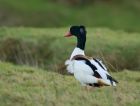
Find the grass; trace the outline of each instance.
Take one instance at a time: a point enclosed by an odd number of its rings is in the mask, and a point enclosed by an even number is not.
[[[13,28],[1,27],[0,30],[0,58],[1,60],[8,61],[19,64],[23,64],[35,66],[40,67],[40,65],[43,67],[57,71],[62,69],[63,67],[64,62],[70,55],[76,44],[76,41],[74,37],[68,39],[63,37],[65,33],[70,29],[68,28],[23,28],[25,27]],[[123,30],[114,31],[107,28],[87,28],[88,33],[87,34],[87,40],[86,49],[85,51],[88,56],[91,56],[102,59],[107,65],[107,66],[113,70],[126,69],[139,70],[140,58],[139,54],[140,54],[139,48],[140,44],[140,33],[130,33],[122,31]]]
[[[132,0],[134,1],[128,0],[124,0],[117,2],[110,2],[112,3],[106,2],[94,2],[93,4],[80,6],[75,4],[71,5],[68,5],[68,3],[63,3],[62,1],[58,2],[51,2],[47,0],[32,0],[28,1],[26,0],[22,1],[16,0],[9,1],[11,0],[0,0],[0,8],[1,6],[0,13],[1,13],[0,24],[2,26],[24,26],[45,27],[61,27],[68,26],[72,24],[83,24],[87,26],[94,27],[106,27],[114,29],[121,29],[130,32],[139,32],[140,30],[140,22],[138,21],[140,17],[139,13],[140,11],[140,2],[137,0]]]
[[[73,76],[62,75],[45,70],[41,70],[41,69],[24,66],[16,66],[12,64],[8,63],[0,62],[0,102],[1,106],[33,106],[72,106],[70,105],[79,106],[86,106],[84,105],[93,106],[139,106],[140,102],[139,100],[140,98],[140,89],[139,91],[140,83],[139,72],[136,72],[125,70],[122,72],[114,73],[110,73],[120,82],[116,88],[111,87],[95,88],[93,91],[89,92],[83,89],[82,88],[79,83],[75,80]]]

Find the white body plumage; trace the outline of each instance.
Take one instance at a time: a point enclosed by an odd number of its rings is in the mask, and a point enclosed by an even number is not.
[[[75,48],[71,56],[69,61],[68,59],[65,63],[66,66],[67,64],[67,69],[69,73],[74,74],[75,78],[84,86],[88,84],[91,84],[98,83],[98,79],[100,78],[95,77],[94,74],[95,74],[93,70],[86,64],[85,65],[85,61],[83,60],[72,60],[73,57],[80,54],[81,55],[85,55],[83,50],[79,50],[79,48]],[[93,59],[88,60],[95,66],[96,66],[97,70],[96,70],[100,75],[101,76],[100,80],[101,80],[107,84],[107,85],[111,85],[116,86],[116,83],[113,81],[112,83],[107,77],[107,75],[111,76],[110,75],[107,71],[106,67],[100,62],[100,63],[102,66],[102,67]]]

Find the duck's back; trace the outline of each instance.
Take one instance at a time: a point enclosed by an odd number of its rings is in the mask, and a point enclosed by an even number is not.
[[[91,59],[90,61],[92,65],[93,65],[98,69],[96,71],[99,73],[100,77],[100,78],[105,79],[107,79],[106,75],[110,75],[108,72],[106,67],[105,66],[100,60],[96,59]]]

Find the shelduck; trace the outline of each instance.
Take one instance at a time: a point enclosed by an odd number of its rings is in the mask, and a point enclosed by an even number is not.
[[[72,73],[76,79],[80,82],[82,86],[100,87],[103,86],[117,86],[115,85],[119,82],[113,78],[108,72],[107,69],[104,64],[100,60],[90,57],[86,56],[84,51],[85,47],[86,39],[86,30],[85,26],[71,26],[69,31],[65,36],[65,37],[69,37],[74,36],[77,38],[77,44],[70,57],[70,59],[65,62],[65,64],[67,67],[68,72]]]

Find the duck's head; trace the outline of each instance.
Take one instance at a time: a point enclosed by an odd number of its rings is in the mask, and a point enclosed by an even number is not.
[[[77,36],[75,37],[80,38],[81,38],[85,36],[86,36],[86,31],[85,26],[71,26],[69,31],[70,32],[66,33],[65,37]]]
[[[69,32],[64,36],[67,37],[73,36],[77,37],[77,47],[83,50],[84,50],[86,41],[86,30],[85,26],[71,26]]]

